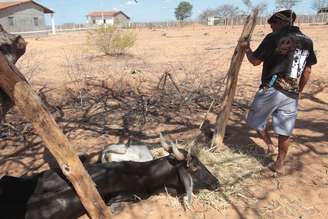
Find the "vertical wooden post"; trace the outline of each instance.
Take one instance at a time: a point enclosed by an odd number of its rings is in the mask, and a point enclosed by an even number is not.
[[[56,29],[55,22],[54,13],[52,13],[50,14],[51,18],[51,22],[52,30],[52,34],[56,34]]]
[[[218,114],[216,121],[216,132],[212,140],[212,146],[216,146],[218,147],[222,145],[226,127],[230,114],[232,103],[235,95],[240,67],[245,54],[244,50],[240,46],[240,42],[246,40],[250,40],[253,31],[255,27],[258,13],[257,7],[252,13],[246,20],[243,30],[238,43],[233,54],[227,76],[226,88],[224,94],[222,105]]]
[[[26,81],[25,78],[13,64],[0,52],[0,87],[14,102],[19,110],[32,124],[36,132],[42,139],[48,149],[56,159],[63,173],[72,184],[78,195],[89,216],[94,219],[107,219],[111,216],[108,208],[103,201],[95,187],[94,183],[70,145],[68,140],[56,123],[52,116]]]

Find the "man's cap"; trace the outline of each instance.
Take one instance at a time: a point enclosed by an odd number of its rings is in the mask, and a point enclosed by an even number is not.
[[[278,20],[288,22],[294,22],[296,19],[296,13],[293,11],[289,9],[285,9],[274,13],[267,21],[269,24],[274,22]]]

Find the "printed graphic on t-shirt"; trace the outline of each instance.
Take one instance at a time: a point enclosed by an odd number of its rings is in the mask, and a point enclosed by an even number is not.
[[[298,27],[292,26],[282,28],[279,32],[273,32],[267,35],[253,54],[255,58],[257,58],[263,62],[263,67],[261,79],[262,86],[266,87],[270,87],[272,86],[280,90],[286,91],[285,93],[291,94],[293,95],[298,93],[300,79],[306,66],[316,65],[317,61],[313,48],[312,40],[301,32]]]
[[[287,36],[283,37],[279,40],[277,48],[279,53],[279,54],[284,55],[286,55],[291,51],[295,49],[295,40],[290,36]]]
[[[293,59],[292,66],[291,68],[289,77],[293,78],[295,79],[300,77],[303,72],[303,71],[305,67],[307,58],[309,55],[309,51],[307,50],[295,49]]]

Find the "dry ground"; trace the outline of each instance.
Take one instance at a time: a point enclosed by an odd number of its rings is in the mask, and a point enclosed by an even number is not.
[[[34,89],[40,93],[63,130],[77,151],[92,154],[100,150],[107,144],[124,140],[127,133],[135,139],[150,144],[157,144],[159,131],[163,131],[180,140],[186,140],[195,135],[213,98],[221,94],[222,79],[227,71],[233,51],[241,31],[241,27],[226,28],[222,27],[189,26],[182,28],[136,30],[137,38],[136,44],[126,56],[114,57],[104,56],[86,43],[86,33],[64,33],[53,36],[27,38],[28,44],[27,52],[17,65],[30,81]],[[259,84],[261,67],[253,67],[246,60],[242,65],[232,118],[227,129],[226,148],[216,153],[201,152],[200,156],[222,183],[223,192],[202,192],[196,196],[191,210],[185,210],[178,199],[162,195],[134,204],[127,205],[122,212],[112,218],[288,218],[328,218],[328,150],[327,146],[328,80],[327,73],[328,43],[326,39],[328,32],[328,26],[301,26],[302,30],[313,39],[319,62],[313,69],[312,78],[300,102],[300,108],[294,138],[286,163],[287,175],[277,177],[265,168],[266,164],[276,158],[263,154],[264,145],[251,130],[246,127],[244,120],[249,104]],[[0,175],[8,174],[17,176],[30,174],[48,168],[42,157],[44,146],[27,123],[14,108],[7,117],[7,125],[1,125],[1,132],[5,133],[0,142]],[[171,81],[167,81],[166,90],[155,90],[156,86],[165,70],[171,73],[180,90],[181,94],[176,90]],[[255,30],[251,47],[255,48],[264,36],[270,31],[269,27],[258,26]],[[215,113],[220,103],[218,99],[209,117],[210,122],[214,123]],[[82,103],[79,97],[79,89],[82,88]],[[180,96],[187,97],[187,101],[183,101]]]

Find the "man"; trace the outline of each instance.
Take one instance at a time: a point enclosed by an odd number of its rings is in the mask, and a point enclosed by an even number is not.
[[[263,61],[263,67],[260,88],[256,94],[247,117],[247,122],[250,127],[256,129],[260,136],[264,141],[268,148],[268,152],[274,152],[273,144],[267,130],[266,124],[269,117],[272,116],[272,124],[274,132],[278,135],[278,154],[277,159],[270,167],[270,169],[277,172],[281,172],[283,168],[283,163],[287,154],[293,129],[295,124],[299,97],[309,79],[311,72],[311,66],[317,62],[313,49],[313,44],[311,39],[303,34],[298,27],[292,25],[296,18],[296,14],[291,10],[282,10],[273,14],[268,20],[273,32],[267,35],[256,50],[253,52],[248,42],[241,43],[241,47],[244,48],[249,62],[255,66],[260,65]]]

